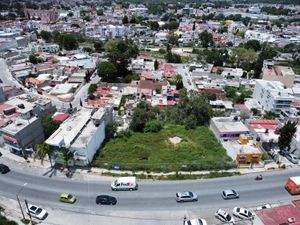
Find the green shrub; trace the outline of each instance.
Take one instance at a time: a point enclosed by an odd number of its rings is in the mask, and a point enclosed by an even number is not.
[[[157,120],[152,120],[148,122],[147,122],[144,129],[145,132],[151,132],[155,133],[159,132],[162,128],[163,127],[162,124],[163,126],[162,122],[161,122]]]

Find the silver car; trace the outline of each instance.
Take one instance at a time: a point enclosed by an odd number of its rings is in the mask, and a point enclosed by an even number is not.
[[[186,192],[177,192],[176,195],[176,201],[179,202],[186,202],[197,201],[198,199],[198,198],[197,194],[193,192],[188,191]]]
[[[288,152],[285,156],[288,160],[294,164],[298,164],[299,163],[299,159],[298,158],[295,154],[289,153]]]
[[[222,193],[223,200],[224,199],[234,199],[239,198],[239,195],[235,190],[231,189],[227,189],[229,190],[224,190]]]

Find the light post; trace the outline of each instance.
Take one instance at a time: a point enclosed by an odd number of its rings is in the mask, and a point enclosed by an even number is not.
[[[24,220],[25,220],[25,216],[23,210],[18,196],[23,189],[27,184],[28,183],[24,183],[23,185],[16,194],[17,199],[22,215]]]

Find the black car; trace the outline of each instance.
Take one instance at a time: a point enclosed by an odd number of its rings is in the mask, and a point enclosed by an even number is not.
[[[111,205],[115,205],[117,203],[117,199],[115,197],[107,195],[100,195],[96,197],[96,204],[102,204]]]
[[[9,172],[10,171],[9,167],[3,164],[0,164],[0,173],[5,174]]]

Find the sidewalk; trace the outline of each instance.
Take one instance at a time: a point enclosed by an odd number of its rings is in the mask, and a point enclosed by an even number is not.
[[[40,160],[35,160],[31,158],[25,159],[12,153],[6,148],[1,148],[2,156],[0,157],[0,161],[4,163],[17,170],[30,170],[31,174],[42,175],[40,176],[56,177],[67,178],[67,171],[60,168],[51,168],[51,165],[48,159],[46,159],[44,161],[42,165]],[[93,167],[90,170],[78,168],[71,168],[71,175],[70,179],[80,180],[85,179],[92,179],[99,178],[109,180],[113,179],[109,175],[142,175],[155,177],[175,175],[177,172],[161,173],[154,172],[148,173],[145,171],[137,171],[135,172],[129,171],[111,170]],[[251,168],[248,167],[217,171],[220,172],[229,172],[233,173],[236,172],[241,174],[260,173],[267,171],[280,169],[279,165],[274,162],[268,164],[263,167]],[[185,175],[203,175],[208,174],[213,171],[195,171],[191,172],[185,171],[179,171],[180,174]],[[291,165],[286,163],[284,168],[300,166],[298,165]],[[103,174],[107,174],[108,176],[103,176]]]

